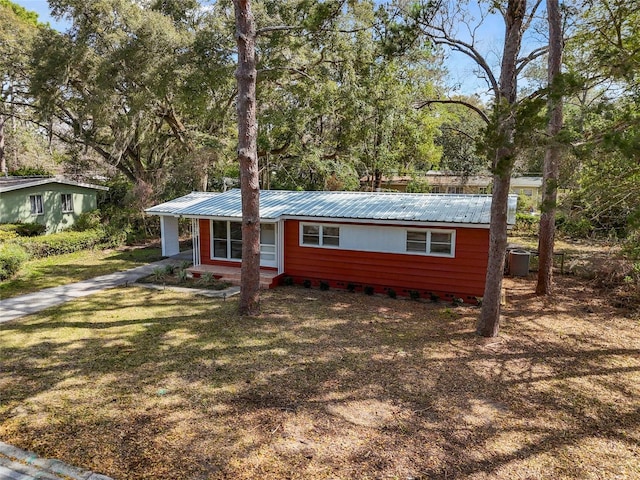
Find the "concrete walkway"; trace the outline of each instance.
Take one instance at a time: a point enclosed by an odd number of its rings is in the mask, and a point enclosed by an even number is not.
[[[68,302],[74,299],[90,295],[109,288],[135,283],[139,279],[152,274],[155,268],[170,264],[174,264],[191,259],[190,251],[155,262],[128,270],[105,275],[79,282],[46,289],[36,292],[7,299],[0,301],[0,323],[5,322],[38,312],[45,309]],[[240,292],[238,287],[220,291],[200,290],[177,288],[172,288],[175,290],[206,295],[211,297],[226,298]],[[165,289],[172,289],[170,286]]]
[[[22,450],[0,441],[0,480],[65,480],[69,479],[78,480],[113,480],[112,478],[100,474],[70,466],[57,460],[47,459],[38,457],[35,453]]]

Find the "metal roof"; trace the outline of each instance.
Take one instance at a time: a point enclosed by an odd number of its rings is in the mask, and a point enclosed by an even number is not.
[[[197,204],[203,200],[219,194],[215,192],[194,192],[178,198],[155,206],[145,210],[148,213],[160,215],[163,214],[173,214],[180,215],[180,211],[188,208]]]
[[[276,220],[282,217],[307,217],[340,220],[357,220],[473,224],[489,225],[490,221],[490,210],[492,197],[488,195],[467,195],[372,192],[316,191],[292,191],[264,190],[260,193],[260,218],[266,220]],[[146,209],[147,213],[161,215],[165,214],[189,217],[242,218],[240,189],[234,189],[223,193],[195,192],[180,198]],[[509,195],[508,224],[514,224],[517,199],[516,195]]]
[[[44,178],[40,177],[0,177],[0,193],[5,192],[23,189],[25,188],[44,185],[54,183],[68,185],[97,190],[106,191],[110,189],[107,187],[68,180],[63,178],[53,177],[48,177]]]

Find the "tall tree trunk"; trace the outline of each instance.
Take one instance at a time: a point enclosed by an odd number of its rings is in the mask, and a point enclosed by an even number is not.
[[[481,313],[477,325],[477,333],[482,336],[489,337],[497,336],[499,329],[501,292],[507,241],[507,211],[510,180],[515,160],[515,148],[514,141],[516,124],[515,117],[516,113],[515,106],[517,98],[517,62],[523,34],[523,22],[526,12],[526,0],[509,0],[504,16],[506,27],[498,97],[495,105],[497,117],[495,155],[493,165],[493,188],[490,224],[490,243],[485,288]]]
[[[556,81],[561,72],[562,58],[562,41],[561,20],[558,0],[546,0],[549,30],[548,82],[550,90],[548,102],[549,118],[547,129],[549,140],[545,153],[543,172],[543,189],[538,248],[539,254],[539,266],[536,290],[537,295],[548,295],[552,293],[553,256],[554,252],[555,224],[557,197],[557,187],[559,172],[559,161],[561,153],[561,146],[557,143],[556,138],[563,125],[563,103],[562,98],[556,90]]]
[[[242,253],[240,309],[240,315],[259,315],[260,245],[259,189],[257,146],[256,95],[256,63],[255,52],[256,32],[255,21],[252,13],[250,0],[233,0],[236,24],[236,37],[238,48],[238,66],[236,72],[238,88],[237,113],[238,119],[238,157],[240,168],[242,207]]]
[[[7,175],[7,166],[5,152],[5,128],[6,118],[4,115],[0,115],[0,175]]]

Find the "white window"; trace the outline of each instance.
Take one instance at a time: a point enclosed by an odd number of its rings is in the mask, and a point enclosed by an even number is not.
[[[44,214],[43,202],[42,195],[30,195],[30,202],[31,214],[34,215],[40,215]]]
[[[407,230],[406,235],[406,252],[411,253],[420,253],[432,255],[454,257],[455,232],[444,230]]]
[[[450,194],[463,194],[464,192],[464,188],[461,186],[451,186],[447,187],[447,193]]]
[[[430,193],[435,193],[433,194],[441,193],[441,188],[438,186],[434,186],[430,187]]]
[[[62,212],[65,213],[72,213],[73,211],[73,199],[72,194],[63,194],[65,193],[61,194],[61,198]]]
[[[211,258],[234,259],[242,259],[242,239],[241,222],[219,221],[212,221],[212,241]]]
[[[301,224],[301,232],[300,245],[315,246],[338,247],[340,246],[340,227],[333,225],[309,224]]]

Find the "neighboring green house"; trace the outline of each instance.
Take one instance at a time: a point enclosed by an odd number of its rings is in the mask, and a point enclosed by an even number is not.
[[[91,211],[97,208],[97,190],[107,191],[107,187],[76,182],[56,177],[0,177],[0,223],[37,223],[47,225],[46,233],[54,233],[68,228],[73,225],[80,214]]]

